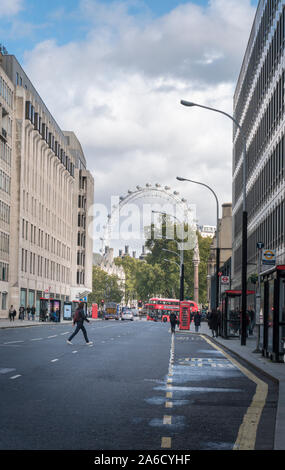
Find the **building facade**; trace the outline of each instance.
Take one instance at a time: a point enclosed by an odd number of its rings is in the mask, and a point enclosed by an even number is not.
[[[74,154],[74,138],[71,142],[60,128],[14,56],[5,54],[2,58],[1,67],[11,81],[13,92],[12,154],[11,173],[11,208],[10,223],[13,228],[10,234],[10,257],[8,303],[18,309],[21,304],[25,307],[34,305],[39,313],[40,299],[46,296],[63,301],[74,300],[77,286],[81,292],[91,291],[92,263],[87,261],[92,255],[92,244],[85,233],[85,251],[80,261],[84,275],[77,280],[77,268],[78,199],[81,192],[79,163]],[[86,198],[85,211],[93,202],[93,178],[85,172],[89,179],[88,190],[85,184]],[[1,317],[8,313],[1,309]],[[88,237],[92,239],[92,234]]]
[[[11,187],[12,165],[12,145],[13,133],[14,111],[14,87],[12,82],[1,66],[2,53],[0,56],[0,311],[7,317],[9,308],[8,301],[10,274],[10,256],[11,250],[10,246],[11,224]]]
[[[285,141],[284,130],[284,94],[285,60],[284,50],[285,42],[285,0],[260,0],[258,6],[235,92],[234,99],[234,117],[240,124],[246,139],[246,209],[248,213],[248,275],[257,271],[257,242],[263,242],[266,249],[276,249],[277,264],[285,264],[285,195],[284,162]],[[238,129],[234,127],[233,142],[233,251],[232,264],[233,288],[241,288],[241,272],[242,256],[241,252],[242,230],[243,151],[242,136]]]

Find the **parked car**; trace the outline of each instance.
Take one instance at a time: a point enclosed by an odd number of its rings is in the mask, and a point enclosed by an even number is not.
[[[121,314],[121,320],[129,320],[133,321],[134,319],[133,313],[131,309],[124,309]]]

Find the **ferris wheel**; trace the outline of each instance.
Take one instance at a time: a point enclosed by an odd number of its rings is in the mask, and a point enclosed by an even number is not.
[[[128,209],[134,209],[134,203],[139,200],[152,201],[152,204],[147,205],[148,210],[150,210],[154,201],[167,203],[168,208],[167,215],[174,217],[181,225],[186,224],[192,235],[191,248],[197,245],[196,225],[197,223],[195,205],[190,205],[185,198],[181,197],[179,191],[172,191],[170,186],[163,186],[159,183],[153,184],[147,183],[143,186],[138,185],[133,189],[129,189],[126,195],[120,196],[115,204],[112,205],[111,212],[108,214],[106,223],[103,227],[103,234],[101,238],[102,245],[101,252],[104,253],[105,248],[110,246],[111,243],[114,238],[114,230],[117,230],[116,235],[118,238],[118,231],[120,228],[120,222],[121,216],[127,214]],[[138,211],[143,210],[137,206]]]

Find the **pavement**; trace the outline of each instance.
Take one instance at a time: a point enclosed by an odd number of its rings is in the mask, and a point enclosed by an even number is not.
[[[275,435],[274,450],[285,450],[285,363],[275,363],[264,357],[259,353],[253,352],[256,348],[256,335],[254,334],[246,338],[246,345],[242,346],[239,338],[231,338],[227,339],[220,337],[212,338],[212,333],[208,326],[207,322],[202,322],[198,335],[199,334],[209,336],[213,341],[222,346],[229,351],[234,353],[249,364],[265,374],[279,385],[279,392],[277,409]],[[54,322],[40,322],[37,320],[19,320],[11,321],[8,319],[0,319],[0,329],[6,328],[27,327],[49,325],[54,324]],[[62,320],[59,324],[69,324],[73,322],[70,320]],[[191,323],[190,333],[194,332],[194,327]],[[90,319],[91,322],[96,321],[101,321],[101,319]]]

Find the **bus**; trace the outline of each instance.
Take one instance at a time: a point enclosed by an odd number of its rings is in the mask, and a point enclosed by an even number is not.
[[[112,319],[119,320],[119,314],[120,310],[119,308],[119,304],[118,304],[114,302],[108,302],[105,304],[105,308],[104,312],[103,317],[105,320]]]
[[[155,298],[151,298],[147,304],[144,305],[147,310],[147,320],[167,322],[171,321],[170,320],[170,315],[173,311],[179,318],[179,313],[180,301],[176,299]],[[193,314],[199,310],[197,303],[189,299],[190,309],[191,313]]]
[[[148,303],[145,306],[147,313],[147,320],[158,321],[169,321],[169,317],[171,312],[175,312],[178,316],[179,312],[179,300],[175,299],[157,298],[150,298]]]

